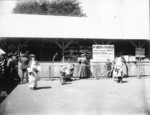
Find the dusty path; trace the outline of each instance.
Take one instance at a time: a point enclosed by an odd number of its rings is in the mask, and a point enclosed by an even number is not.
[[[145,111],[147,111],[146,108],[149,104],[144,101],[149,99],[148,89],[150,81],[150,77],[145,77],[141,79],[133,78],[128,78],[124,79],[124,83],[120,84],[116,83],[113,79],[109,79],[91,80],[90,79],[73,81],[73,83],[62,86],[58,80],[50,81],[40,80],[38,85],[39,89],[35,91],[31,91],[26,84],[22,84],[18,85],[16,89],[4,100],[0,107],[1,114],[10,115],[34,115],[39,114],[46,115],[61,114],[59,115],[65,114],[72,115],[70,114],[77,115],[118,115],[128,114],[133,115],[138,114],[142,115],[142,114],[146,115]]]

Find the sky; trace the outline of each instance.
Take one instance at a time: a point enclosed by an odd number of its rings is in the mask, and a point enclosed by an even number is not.
[[[123,32],[131,33],[134,34],[137,32],[141,33],[143,30],[143,36],[149,36],[147,31],[149,31],[149,0],[78,0],[83,8],[83,12],[87,14],[88,19],[92,19],[92,23],[102,25],[102,22],[107,24],[107,22],[110,23],[114,21],[120,26],[125,27]],[[0,0],[0,17],[1,19],[1,15],[11,14],[12,12],[12,10],[15,6],[17,2],[16,0]],[[117,25],[113,25],[113,28],[117,27]],[[23,0],[18,0],[21,1]],[[24,0],[26,1],[28,0]]]

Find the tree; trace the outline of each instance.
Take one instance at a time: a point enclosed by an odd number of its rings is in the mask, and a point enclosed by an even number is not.
[[[38,1],[40,2],[36,1],[22,2],[17,4],[15,8],[13,10],[14,13],[21,14],[36,14],[47,15],[51,15],[68,16],[75,16],[82,17],[87,15],[83,13],[82,7],[81,7],[79,2],[75,0],[57,0],[55,1]]]

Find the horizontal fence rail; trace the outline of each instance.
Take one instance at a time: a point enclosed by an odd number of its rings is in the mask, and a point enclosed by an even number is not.
[[[55,63],[45,62],[40,62],[41,70],[41,72],[39,72],[39,77],[42,78],[58,78],[60,77],[60,70],[62,65],[66,66],[70,63]],[[138,63],[127,63],[128,76],[131,77],[150,76],[150,63],[146,62],[147,63],[142,63],[136,62]],[[106,77],[108,72],[107,70],[107,66],[106,63],[91,63],[90,65],[86,65],[89,69],[92,75],[90,76],[92,77],[96,77],[94,78],[101,77]],[[73,77],[79,77],[78,74],[79,69],[79,65],[76,63],[71,63],[75,65],[74,68]],[[21,70],[19,70],[19,74],[21,75]]]

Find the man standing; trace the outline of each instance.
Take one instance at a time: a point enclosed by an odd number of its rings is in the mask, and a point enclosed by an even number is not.
[[[7,78],[10,83],[13,83],[14,81],[14,80],[16,73],[15,61],[15,57],[13,53],[9,53],[8,55],[7,68]]]
[[[26,83],[28,82],[28,76],[27,69],[29,61],[29,60],[24,53],[20,58],[19,61],[21,62],[21,66],[22,74],[21,81],[22,83],[24,78]]]

